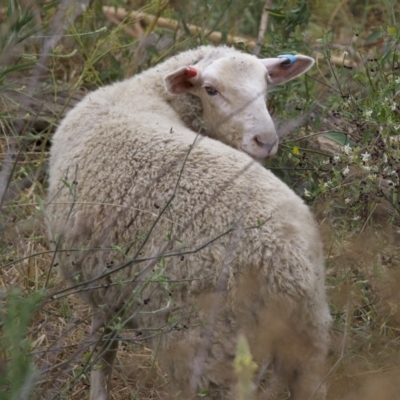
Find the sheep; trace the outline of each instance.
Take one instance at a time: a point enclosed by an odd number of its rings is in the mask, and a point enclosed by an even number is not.
[[[165,65],[167,72],[174,70],[164,77],[167,92],[162,91],[166,99],[179,114],[184,122],[196,132],[201,128],[194,112],[201,114],[204,121],[203,133],[224,143],[248,153],[255,159],[263,159],[268,156],[273,156],[278,149],[279,139],[273,122],[266,106],[267,81],[269,87],[282,84],[307,71],[315,63],[312,58],[302,55],[293,56],[289,55],[270,58],[260,60],[227,47],[218,48],[202,47],[200,51],[200,61],[197,54],[190,59],[191,54],[184,53],[186,61],[193,65],[184,65],[179,56],[171,61],[177,69],[173,69],[168,62],[155,69],[154,81]],[[172,99],[170,94],[181,95]]]
[[[157,349],[158,362],[169,377],[171,398],[188,399],[200,390],[208,390],[209,399],[233,399],[235,390],[232,365],[237,337],[240,333],[246,337],[258,366],[270,363],[278,378],[287,383],[293,399],[324,399],[323,368],[329,342],[330,315],[325,294],[322,246],[316,223],[303,200],[257,161],[276,152],[277,137],[264,101],[267,85],[283,83],[307,69],[312,62],[304,56],[287,66],[287,59],[274,58],[262,60],[226,47],[203,46],[183,53],[130,79],[97,90],[89,95],[66,115],[52,139],[47,210],[48,232],[62,276],[92,309],[91,338],[104,327],[93,363],[90,399],[105,400],[109,398],[112,367],[118,346],[118,332],[125,327],[148,336],[150,345]],[[201,99],[203,136],[199,136],[190,123],[196,96]]]

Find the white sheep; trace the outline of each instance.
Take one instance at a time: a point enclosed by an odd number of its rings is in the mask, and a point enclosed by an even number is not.
[[[166,99],[178,113],[186,124],[195,131],[199,132],[199,119],[196,115],[200,114],[204,122],[203,133],[224,143],[248,153],[255,159],[262,159],[275,154],[278,148],[279,140],[273,122],[266,106],[267,82],[269,87],[282,84],[307,71],[315,63],[312,58],[302,55],[293,56],[289,55],[281,56],[286,58],[272,58],[260,59],[243,54],[232,48],[224,47],[203,47],[192,53],[188,52],[174,58],[152,70],[154,74],[152,78],[148,70],[145,79],[150,76],[150,82],[159,81],[159,74],[171,72],[164,78],[167,89],[166,93],[163,88],[157,87],[157,93],[160,88]],[[170,94],[181,95],[171,98]]]
[[[118,345],[117,334],[122,327],[132,327],[147,337],[156,350],[159,363],[170,379],[172,398],[188,399],[200,390],[209,389],[209,399],[233,399],[234,376],[232,363],[238,333],[245,334],[259,367],[270,361],[276,374],[288,383],[293,399],[324,399],[323,366],[327,351],[330,316],[325,297],[324,266],[320,236],[309,209],[298,196],[270,172],[249,156],[259,159],[275,153],[277,144],[276,134],[265,104],[266,84],[281,83],[299,74],[312,64],[309,58],[297,56],[298,61],[287,66],[288,60],[276,58],[261,60],[230,48],[205,46],[181,54],[139,75],[91,93],[66,116],[54,136],[51,150],[48,207],[49,233],[62,274],[93,310],[92,333],[106,325],[98,350],[102,349],[91,374],[91,400],[106,400],[109,395],[112,367]],[[190,117],[195,100],[188,92],[200,98],[206,132],[220,140],[200,136],[191,128]],[[221,141],[243,150],[232,149]]]

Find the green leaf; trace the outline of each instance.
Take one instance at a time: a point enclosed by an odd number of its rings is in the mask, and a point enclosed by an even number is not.
[[[332,131],[330,132],[324,133],[323,136],[343,146],[347,144],[351,147],[354,147],[355,145],[347,135],[341,132],[338,132]]]
[[[189,29],[184,19],[182,17],[181,22],[182,20],[182,25],[186,35],[189,37],[191,36],[190,30]]]
[[[373,42],[380,38],[382,35],[382,31],[379,30],[379,31],[372,32],[365,40],[365,44],[368,44]]]
[[[272,9],[265,9],[270,15],[280,18],[285,18],[286,16],[286,15],[282,13]]]
[[[2,82],[2,81],[6,75],[12,72],[29,68],[35,65],[37,63],[34,61],[30,61],[32,62],[29,62],[13,66],[13,67],[6,68],[6,69],[0,72],[0,82]]]
[[[41,211],[45,210],[44,209],[44,205],[42,200],[40,196],[36,195],[36,200]]]
[[[227,40],[227,33],[226,31],[222,31],[221,42],[221,44],[226,44]]]
[[[42,11],[48,11],[53,8],[55,8],[59,5],[60,1],[61,0],[58,0],[54,1],[48,4],[46,4],[42,6],[41,5]]]

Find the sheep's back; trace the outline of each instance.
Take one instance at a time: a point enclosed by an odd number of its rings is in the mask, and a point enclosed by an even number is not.
[[[314,222],[306,206],[291,190],[271,173],[244,154],[209,138],[201,137],[183,126],[175,115],[154,117],[154,112],[120,113],[114,108],[97,114],[96,122],[74,131],[74,114],[63,122],[54,139],[51,158],[48,215],[53,239],[62,234],[58,258],[63,277],[72,278],[77,284],[89,281],[96,290],[82,292],[93,304],[118,304],[139,280],[136,275],[141,271],[148,273],[161,268],[169,281],[184,281],[183,298],[215,285],[224,267],[230,269],[224,286],[231,287],[246,270],[261,276],[270,292],[286,294],[295,298],[313,292],[323,278],[323,267],[321,249]],[[147,259],[154,257],[159,261],[156,265]],[[159,263],[161,255],[165,255],[162,268]],[[127,265],[113,273],[113,269]]]

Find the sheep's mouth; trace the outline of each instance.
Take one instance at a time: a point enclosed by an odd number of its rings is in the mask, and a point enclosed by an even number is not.
[[[268,156],[261,157],[257,157],[244,149],[242,146],[238,146],[240,147],[238,149],[242,152],[248,155],[255,161],[260,163],[264,161]]]

